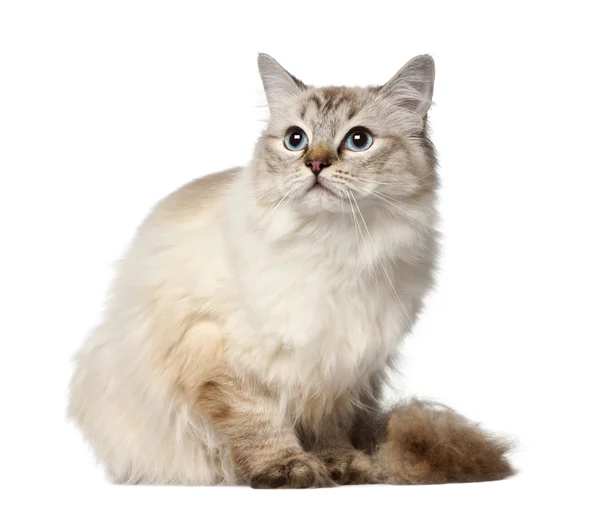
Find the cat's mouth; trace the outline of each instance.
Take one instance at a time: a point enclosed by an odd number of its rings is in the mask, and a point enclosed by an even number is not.
[[[339,195],[338,194],[326,185],[317,179],[313,184],[308,190],[307,193],[313,192],[317,194],[330,194],[337,197]]]

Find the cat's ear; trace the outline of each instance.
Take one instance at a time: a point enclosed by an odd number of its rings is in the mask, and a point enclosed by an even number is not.
[[[432,99],[435,75],[435,68],[434,61],[430,55],[420,55],[412,59],[399,70],[380,90],[382,94],[390,97],[395,105],[409,110],[414,112],[421,117],[425,116],[432,103]]]
[[[261,52],[258,57],[258,66],[264,89],[270,109],[273,110],[290,98],[300,93],[306,86],[283,68],[274,58]]]

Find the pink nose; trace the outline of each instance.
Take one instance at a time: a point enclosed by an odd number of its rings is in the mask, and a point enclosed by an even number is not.
[[[305,162],[307,167],[309,167],[315,175],[318,175],[324,168],[329,166],[331,162],[324,160],[320,160],[310,159]]]

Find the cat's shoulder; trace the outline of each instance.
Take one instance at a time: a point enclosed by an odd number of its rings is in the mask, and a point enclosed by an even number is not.
[[[201,217],[210,216],[210,214],[225,196],[229,189],[243,169],[239,167],[203,176],[185,184],[174,191],[157,203],[150,217],[154,221],[168,221],[192,219]]]

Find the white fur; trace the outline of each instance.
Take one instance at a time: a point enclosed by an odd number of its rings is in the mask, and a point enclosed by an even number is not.
[[[179,373],[171,367],[171,357],[176,351],[192,372],[209,364],[216,351],[220,349],[238,374],[257,376],[278,397],[281,419],[315,424],[329,415],[347,413],[373,375],[385,371],[404,335],[411,329],[432,280],[436,216],[432,197],[413,204],[407,199],[400,210],[390,202],[366,203],[339,209],[319,209],[319,191],[305,193],[313,198],[308,214],[287,201],[262,202],[256,181],[256,160],[248,168],[234,170],[189,184],[162,201],[141,227],[120,268],[102,324],[94,330],[78,354],[71,390],[70,415],[77,421],[113,480],[120,482],[207,484],[240,482],[226,445],[178,387]]]
[[[250,171],[239,171],[232,186],[224,188],[222,197],[195,217],[173,218],[165,222],[160,206],[146,221],[123,264],[103,324],[94,331],[78,355],[72,390],[71,411],[115,481],[202,484],[238,482],[226,445],[177,392],[161,365],[166,350],[178,338],[178,323],[195,310],[218,311],[223,319],[230,361],[239,372],[259,375],[279,392],[285,414],[301,418],[303,401],[315,396],[326,413],[341,396],[357,391],[370,375],[384,365],[414,320],[416,305],[430,285],[430,274],[414,275],[413,250],[422,244],[417,231],[395,217],[370,229],[373,243],[365,244],[347,216],[334,225],[318,218],[298,231],[298,219],[290,208],[282,204],[265,223],[255,226],[264,215],[255,202],[248,200],[247,181]],[[385,265],[399,297],[397,298],[380,264]]]

